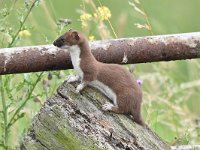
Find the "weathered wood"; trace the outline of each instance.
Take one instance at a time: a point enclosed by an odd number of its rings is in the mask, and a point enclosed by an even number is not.
[[[196,58],[200,58],[200,31],[195,33],[176,34],[168,35],[150,36],[144,37],[126,38],[92,42],[90,43],[92,51],[95,56],[99,61],[107,63],[113,63],[122,64],[123,60],[127,60],[126,64],[142,63],[160,61],[166,61],[187,59]],[[53,70],[70,69],[72,68],[71,60],[67,51],[63,50],[57,48],[52,45],[44,45],[40,46],[34,46],[24,47],[10,48],[0,49],[0,75],[6,74],[17,73],[21,73],[43,71]],[[123,59],[125,55],[127,59]]]
[[[145,128],[134,123],[130,117],[126,116],[102,111],[101,107],[108,99],[98,91],[89,87],[85,88],[80,94],[75,93],[75,85],[65,83],[57,89],[57,94],[51,98],[49,98],[40,111],[34,118],[31,126],[27,134],[21,144],[21,149],[24,150],[94,150],[98,149],[121,150],[168,150],[171,148],[167,144],[160,139],[156,134],[149,129]]]
[[[172,146],[171,149],[174,150],[200,150],[200,145],[182,145],[178,146]]]

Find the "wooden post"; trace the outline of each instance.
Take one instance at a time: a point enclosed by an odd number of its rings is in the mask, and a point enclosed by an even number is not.
[[[21,150],[91,150],[97,150],[101,149],[116,150],[170,150],[170,147],[163,141],[152,131],[148,128],[143,127],[133,122],[133,120],[128,116],[106,112],[102,111],[102,104],[109,100],[102,94],[98,91],[89,87],[85,88],[80,94],[75,93],[75,88],[78,84],[71,84],[63,83],[54,96],[48,99],[41,109],[39,113],[34,117],[32,124],[27,134],[22,141],[21,146]]]

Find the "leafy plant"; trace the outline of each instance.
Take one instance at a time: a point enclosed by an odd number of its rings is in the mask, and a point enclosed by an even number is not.
[[[17,83],[16,89],[15,87],[14,89],[11,82],[15,82],[12,79],[13,75],[4,76],[0,76],[1,100],[2,106],[1,115],[0,117],[2,118],[1,125],[2,129],[1,130],[3,131],[1,136],[0,145],[2,147],[5,149],[10,149],[9,144],[9,137],[11,129],[11,128],[19,119],[23,118],[25,114],[22,110],[26,104],[31,98],[34,90],[37,84],[41,79],[43,73],[39,73],[41,74],[36,74],[36,80],[32,82],[29,80],[25,78],[22,82]],[[32,1],[25,1],[25,7],[26,13],[24,17],[22,14],[18,20],[20,25],[15,34],[11,27],[6,27],[6,26],[1,29],[1,31],[5,32],[3,39],[4,39],[6,35],[10,37],[6,42],[8,43],[7,47],[10,47],[15,46],[16,43],[19,39],[20,32],[22,32],[25,28],[25,23],[33,8],[34,7],[39,3],[39,0],[36,0]],[[11,7],[10,9],[6,8],[5,9],[1,11],[1,16],[2,14],[3,18],[0,23],[3,25],[9,24],[4,21],[7,19],[13,10],[17,1],[15,1]],[[24,90],[20,96],[16,98],[16,96],[21,89],[23,89]],[[14,109],[11,107],[15,106],[15,108]],[[2,42],[2,44],[6,44],[4,43]],[[15,103],[17,102],[18,104]]]

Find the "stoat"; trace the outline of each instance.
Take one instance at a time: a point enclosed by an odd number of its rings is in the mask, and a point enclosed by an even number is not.
[[[76,76],[69,76],[67,80],[68,83],[78,81],[82,81],[76,88],[76,92],[80,92],[85,86],[89,85],[94,87],[98,89],[102,92],[109,98],[111,99],[113,103],[106,102],[101,108],[106,111],[111,111],[116,113],[131,114],[135,122],[141,125],[145,125],[141,116],[141,111],[142,95],[141,88],[131,74],[125,69],[121,66],[116,64],[108,64],[97,61],[91,52],[87,38],[80,32],[72,30],[69,30],[53,42],[54,46],[64,49],[68,49],[74,69],[76,70],[77,74]]]

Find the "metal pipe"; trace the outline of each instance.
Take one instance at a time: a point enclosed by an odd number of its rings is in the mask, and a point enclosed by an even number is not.
[[[161,61],[181,60],[184,59],[200,58],[200,32],[196,32],[192,33],[177,34],[167,35],[163,35],[142,37],[138,37],[117,39],[99,41],[91,42],[90,45],[92,52],[98,61],[107,63],[128,64],[141,63]],[[0,49],[0,75],[6,74],[21,73],[33,72],[53,70],[71,69],[72,66],[69,54],[66,50],[59,49],[51,45],[43,45],[39,46],[32,46],[22,47],[6,48]]]

